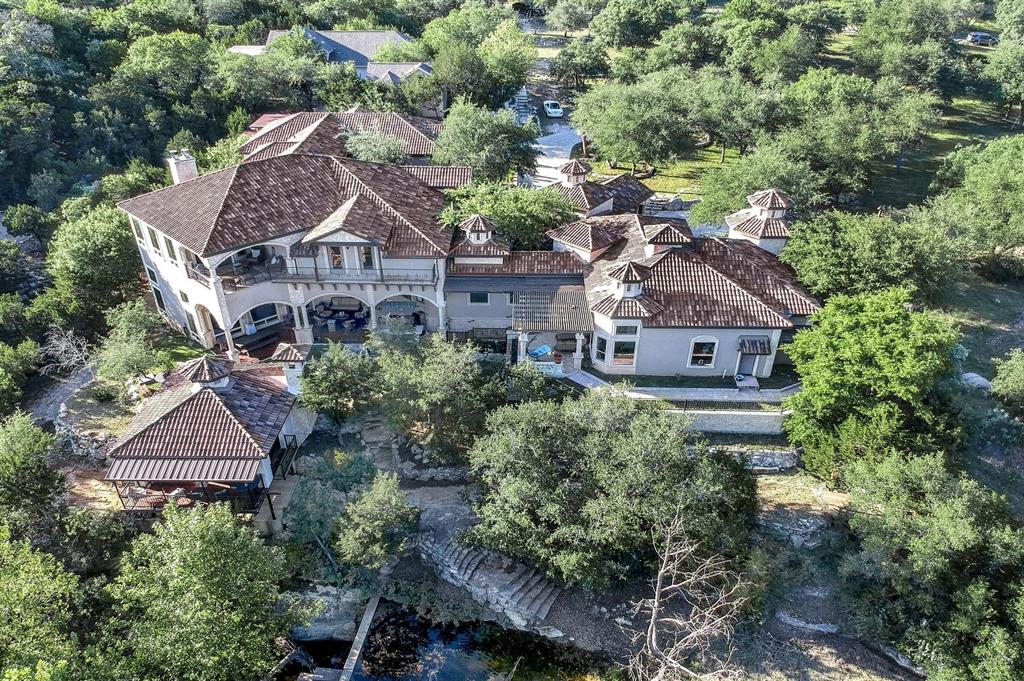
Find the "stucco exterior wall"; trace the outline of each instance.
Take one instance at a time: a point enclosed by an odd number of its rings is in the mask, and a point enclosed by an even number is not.
[[[470,292],[446,292],[449,328],[454,331],[468,331],[475,328],[511,328],[513,311],[513,306],[509,304],[508,294],[500,292],[490,292],[490,302],[486,305],[469,303]]]
[[[665,376],[681,375],[688,376],[723,377],[736,375],[739,365],[740,353],[738,347],[739,337],[747,335],[766,335],[770,337],[773,351],[778,347],[780,330],[752,329],[651,328],[641,328],[636,341],[636,360],[633,366],[611,364],[614,340],[633,340],[629,337],[612,334],[614,326],[636,323],[628,320],[611,320],[595,314],[596,335],[608,338],[607,362],[603,363],[597,357],[597,340],[591,344],[591,357],[596,369],[605,373]],[[717,348],[712,366],[694,367],[688,366],[693,342],[698,339],[717,341]],[[770,376],[775,357],[772,355],[758,356],[754,374],[759,377]]]

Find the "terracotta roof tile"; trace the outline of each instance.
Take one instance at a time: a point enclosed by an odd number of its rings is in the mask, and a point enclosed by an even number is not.
[[[576,175],[587,175],[592,169],[590,165],[577,159],[573,159],[559,168],[559,172],[565,175],[571,176]]]
[[[627,261],[608,270],[608,276],[613,279],[625,283],[640,283],[645,281],[651,277],[652,272],[650,268],[637,262],[631,261]]]
[[[648,199],[654,195],[653,191],[630,174],[625,173],[602,183],[612,194],[614,210],[619,211],[634,211]]]
[[[184,363],[176,372],[185,379],[191,382],[203,383],[217,380],[226,376],[231,372],[232,365],[230,360],[205,355]]]
[[[775,188],[771,188],[754,193],[746,198],[750,206],[774,210],[789,209],[793,207],[794,203],[788,195]]]
[[[619,297],[615,295],[610,295],[595,303],[591,308],[593,312],[615,319],[647,319],[663,311],[665,307],[652,297],[645,295],[634,297]]]
[[[472,168],[465,166],[405,165],[402,164],[401,168],[432,187],[440,189],[450,189],[462,187],[471,183],[473,176]]]
[[[753,214],[732,226],[736,231],[757,238],[788,238],[790,234],[790,220],[786,218],[771,218],[755,214]]]

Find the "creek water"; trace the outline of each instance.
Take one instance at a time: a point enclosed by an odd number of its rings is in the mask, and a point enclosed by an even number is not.
[[[352,681],[496,681],[508,679],[514,674],[515,679],[569,679],[605,667],[602,661],[575,648],[558,644],[537,635],[505,630],[487,623],[438,624],[424,619],[412,612],[396,607],[379,614],[370,631]],[[302,647],[318,666],[342,668],[350,645],[345,642],[303,642]],[[286,675],[284,680],[298,677],[295,671]]]

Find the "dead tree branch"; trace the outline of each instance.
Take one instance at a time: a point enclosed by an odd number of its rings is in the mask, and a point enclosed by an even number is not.
[[[705,556],[698,544],[686,538],[680,517],[652,530],[653,539],[659,558],[659,567],[653,582],[653,597],[634,604],[634,619],[646,621],[645,629],[631,631],[634,651],[627,667],[633,681],[677,681],[687,679],[709,679],[736,678],[739,672],[731,666],[731,639],[738,615],[746,599],[743,593],[747,585],[729,567],[728,561],[720,555]]]
[[[72,329],[65,329],[55,325],[46,333],[46,341],[40,349],[46,361],[41,370],[43,374],[68,374],[90,364],[90,348],[86,340],[80,336]]]

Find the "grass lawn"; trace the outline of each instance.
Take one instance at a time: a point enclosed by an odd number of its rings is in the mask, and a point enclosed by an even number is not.
[[[1002,282],[992,282],[980,277],[970,276],[955,284],[938,307],[957,323],[963,335],[962,344],[970,353],[964,364],[964,369],[991,378],[994,372],[993,358],[999,358],[1014,347],[1024,347],[1024,324],[1018,324],[1024,316],[1024,283],[1012,281]]]
[[[714,147],[695,150],[685,156],[662,167],[658,167],[654,175],[641,181],[654,191],[671,194],[680,193],[684,199],[696,198],[702,194],[701,177],[706,170],[722,166],[720,147]],[[630,171],[630,167],[611,168],[606,161],[592,163],[594,173],[601,175],[618,175]],[[739,154],[737,148],[728,148],[726,154],[726,163],[738,158]]]
[[[926,198],[929,186],[944,157],[956,149],[957,145],[969,145],[988,141],[1015,132],[1001,118],[1001,107],[994,103],[972,98],[955,98],[951,106],[944,110],[938,127],[926,137],[920,145],[909,151],[898,169],[896,159],[886,160],[880,167],[869,193],[865,195],[866,207],[889,206],[900,207],[919,202]]]
[[[175,331],[171,330],[163,333],[153,342],[156,350],[167,353],[171,360],[176,364],[208,354],[210,352],[194,341]]]

